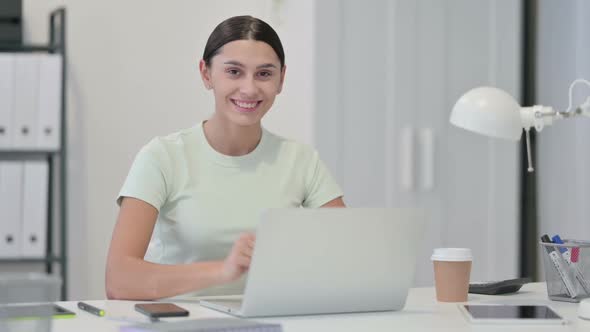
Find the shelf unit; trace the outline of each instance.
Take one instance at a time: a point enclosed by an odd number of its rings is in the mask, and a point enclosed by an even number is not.
[[[50,274],[55,273],[54,265],[59,264],[59,273],[62,279],[61,300],[67,300],[67,269],[68,265],[67,254],[67,154],[66,81],[67,65],[66,56],[66,8],[60,7],[51,12],[49,18],[49,44],[14,44],[0,43],[0,52],[28,53],[35,52],[41,52],[62,54],[61,107],[61,127],[60,148],[55,151],[36,150],[32,151],[8,150],[0,151],[0,160],[18,160],[22,161],[43,159],[47,160],[49,166],[48,181],[47,237],[45,257],[37,258],[16,258],[0,259],[0,263],[37,263],[44,264],[46,272]],[[59,251],[54,245],[54,231],[59,227]],[[53,222],[57,211],[60,218],[57,222]],[[56,171],[59,185],[56,189]]]

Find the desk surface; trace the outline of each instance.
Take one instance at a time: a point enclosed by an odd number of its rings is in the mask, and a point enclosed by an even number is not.
[[[577,318],[577,304],[552,301],[548,300],[544,283],[526,284],[517,295],[492,296],[469,294],[469,303],[549,304],[571,323],[563,326],[551,325],[520,325],[472,325],[466,321],[456,304],[436,303],[434,288],[411,288],[404,310],[395,312],[365,313],[305,316],[257,319],[255,320],[281,323],[285,332],[304,331],[369,331],[373,332],[384,331],[495,331],[501,328],[502,332],[519,331],[590,331],[590,322]],[[134,311],[132,301],[85,301],[89,303],[104,308],[107,313],[106,317],[98,317],[77,309],[77,300],[58,303],[77,313],[76,318],[55,320],[52,331],[63,332],[85,331],[92,332],[118,332],[119,326],[128,325],[138,322],[148,322],[144,316]],[[210,317],[228,317],[224,314],[202,307],[194,302],[177,301],[176,303],[189,310],[191,319]]]

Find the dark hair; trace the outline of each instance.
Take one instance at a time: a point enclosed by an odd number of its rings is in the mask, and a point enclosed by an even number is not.
[[[282,69],[285,63],[285,57],[281,41],[273,28],[265,22],[257,18],[250,16],[235,16],[221,22],[212,32],[207,41],[203,55],[203,59],[209,68],[211,59],[220,52],[220,49],[227,43],[238,40],[254,40],[264,42],[271,46],[279,58]]]

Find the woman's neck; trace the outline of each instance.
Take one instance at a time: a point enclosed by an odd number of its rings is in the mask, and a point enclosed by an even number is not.
[[[211,118],[203,123],[205,136],[209,144],[218,152],[230,156],[240,156],[245,155],[253,151],[261,140],[262,130],[260,123],[252,126],[239,126],[219,118],[215,113]]]

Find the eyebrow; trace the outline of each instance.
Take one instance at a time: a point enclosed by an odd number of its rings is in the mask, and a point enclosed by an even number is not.
[[[237,61],[233,61],[232,60],[224,62],[224,64],[234,65],[240,67],[245,67],[243,64]],[[266,63],[268,64],[263,64],[256,67],[257,69],[266,68],[277,68],[274,64],[270,63]]]

